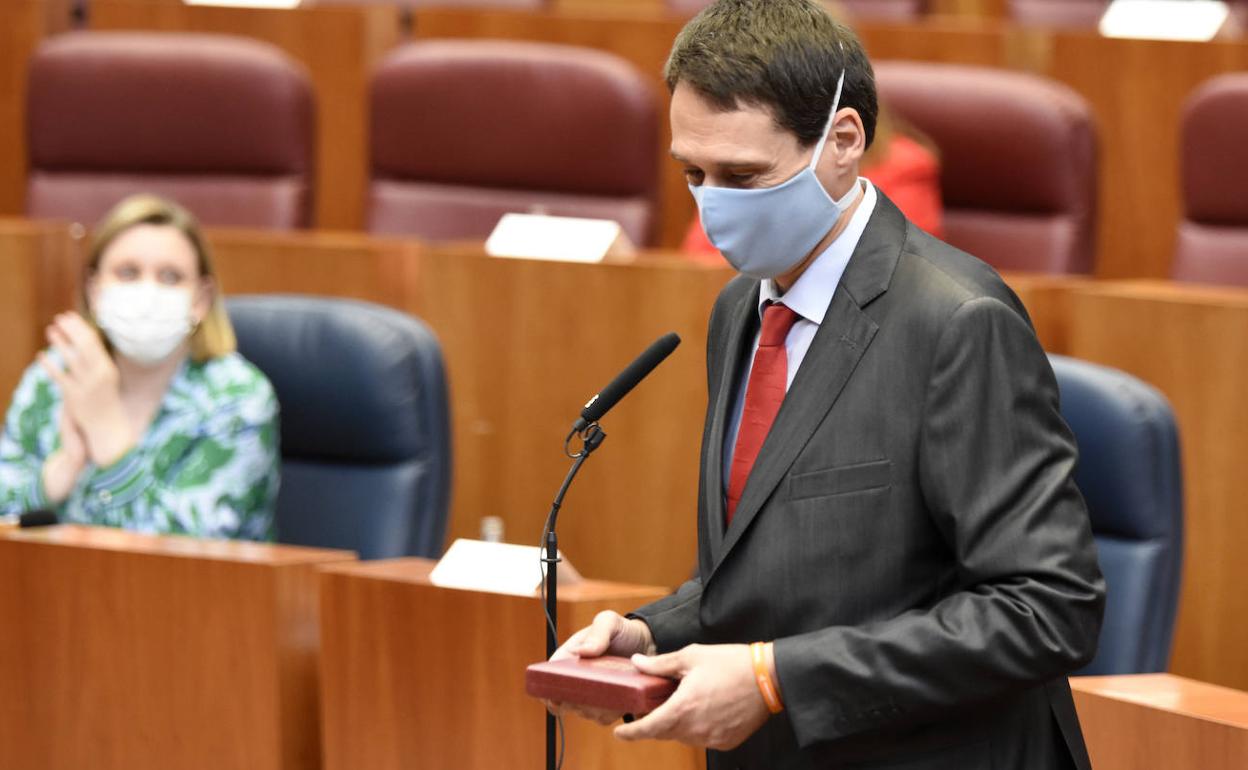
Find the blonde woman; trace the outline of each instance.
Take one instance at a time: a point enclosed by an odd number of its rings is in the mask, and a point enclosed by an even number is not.
[[[96,229],[85,271],[81,298],[83,311],[58,314],[46,331],[50,348],[27,370],[13,398],[0,443],[0,514],[50,508],[71,522],[121,527],[141,532],[186,534],[204,537],[271,540],[278,483],[278,405],[266,376],[236,353],[234,332],[226,315],[209,254],[193,217],[176,203],[143,194],[121,201]]]

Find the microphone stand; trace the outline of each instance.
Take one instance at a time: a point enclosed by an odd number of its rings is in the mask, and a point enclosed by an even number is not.
[[[606,435],[596,422],[585,425],[579,420],[565,439],[565,453],[574,460],[552,504],[543,529],[542,542],[545,552],[541,560],[545,570],[546,658],[550,658],[557,649],[557,595],[558,577],[557,566],[559,562],[557,534],[555,529],[557,516],[569,487],[584,463],[605,439]],[[546,718],[546,770],[555,770],[562,760],[557,762],[556,717],[547,711]],[[580,452],[573,454],[567,450],[572,438],[578,434],[583,442]]]

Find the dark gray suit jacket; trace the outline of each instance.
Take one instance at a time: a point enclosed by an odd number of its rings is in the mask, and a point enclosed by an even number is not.
[[[1043,770],[1090,766],[1065,676],[1094,656],[1105,595],[1084,503],[1072,479],[1077,448],[1059,413],[1055,379],[1022,305],[990,267],[914,228],[882,194],[756,462],[731,526],[724,532],[723,440],[732,400],[757,328],[758,282],[738,276],[721,292],[711,315],[707,355],[709,396],[701,459],[698,576],[670,596],[635,612],[649,624],[661,652],[688,645],[773,640],[785,709],[734,752],[710,752],[709,767],[774,769],[862,767],[925,770]]]

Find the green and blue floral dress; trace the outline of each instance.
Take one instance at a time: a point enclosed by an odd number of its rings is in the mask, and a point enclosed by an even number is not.
[[[136,447],[108,468],[87,465],[70,495],[60,506],[50,506],[42,487],[42,466],[60,444],[59,421],[62,404],[58,388],[37,363],[28,368],[12,400],[0,442],[0,515],[53,507],[63,521],[118,527],[140,532],[251,540],[273,540],[274,512],[279,482],[278,404],[270,383],[259,370],[236,353],[201,362],[186,361],[171,382],[153,422]]]

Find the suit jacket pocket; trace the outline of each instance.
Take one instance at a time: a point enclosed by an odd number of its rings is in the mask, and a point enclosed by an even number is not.
[[[888,460],[878,460],[841,466],[792,475],[789,482],[789,500],[798,500],[846,494],[888,487],[891,483],[892,463]]]

